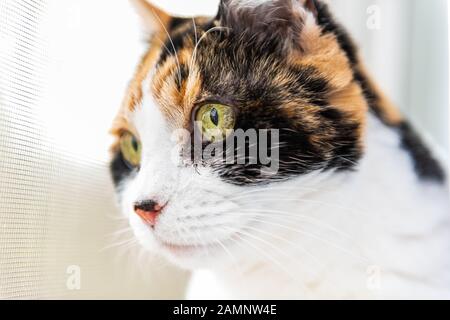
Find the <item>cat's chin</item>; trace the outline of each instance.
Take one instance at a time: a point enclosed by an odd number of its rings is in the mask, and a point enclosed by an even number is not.
[[[211,268],[216,266],[221,262],[227,258],[223,256],[226,253],[220,244],[190,245],[176,245],[165,243],[160,243],[159,245],[161,254],[166,257],[169,261],[182,268],[191,270],[201,268]]]

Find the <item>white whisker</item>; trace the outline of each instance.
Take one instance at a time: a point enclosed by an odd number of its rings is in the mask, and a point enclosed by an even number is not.
[[[334,232],[339,235],[352,240],[352,236],[347,233],[345,233],[328,224],[322,222],[321,220],[313,218],[309,216],[303,215],[296,213],[291,213],[287,211],[271,210],[260,210],[257,209],[253,210],[240,210],[235,214],[246,216],[259,215],[257,216],[266,217],[286,218],[290,218],[293,220],[304,220],[312,223],[323,228]]]
[[[303,230],[295,229],[289,226],[283,225],[285,224],[276,223],[256,218],[249,218],[249,220],[282,228],[293,232],[298,234],[303,235],[316,240],[322,243],[330,246],[366,264],[371,262],[367,258],[360,256],[342,247],[337,245],[330,241],[324,238],[317,235]]]
[[[231,232],[234,232],[236,237],[240,239],[241,241],[246,243],[263,256],[267,259],[275,266],[276,266],[282,270],[287,276],[297,284],[301,286],[304,290],[305,288],[305,284],[301,282],[294,276],[275,258],[251,242],[241,236],[246,236],[270,246],[272,246],[270,243],[256,236],[254,236],[241,230],[237,230],[235,229],[229,228]],[[235,241],[238,243],[240,242]]]
[[[193,69],[193,64],[196,58],[198,47],[201,42],[209,33],[214,31],[226,29],[227,30],[231,28],[225,27],[216,26],[209,29],[205,32],[203,34],[197,41],[192,54],[191,56],[191,60],[189,66],[189,71]]]

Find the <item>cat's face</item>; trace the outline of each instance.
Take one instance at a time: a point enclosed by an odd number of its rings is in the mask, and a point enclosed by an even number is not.
[[[220,262],[219,256],[237,254],[256,230],[268,230],[276,225],[264,224],[274,213],[289,210],[295,215],[295,207],[287,197],[307,197],[314,187],[339,171],[353,169],[362,154],[362,138],[366,105],[361,89],[355,82],[349,60],[334,35],[319,25],[321,4],[319,12],[311,1],[231,1],[222,1],[217,18],[174,19],[141,1],[137,1],[139,9],[156,31],[150,41],[150,48],[139,66],[113,128],[117,141],[112,148],[114,155],[111,167],[123,213],[127,216],[136,236],[142,245],[167,256],[182,266],[193,267]]]

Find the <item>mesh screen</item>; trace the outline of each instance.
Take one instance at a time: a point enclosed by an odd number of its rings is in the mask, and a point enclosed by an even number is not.
[[[48,54],[50,46],[58,45],[49,39],[43,26],[49,17],[49,2],[42,0],[0,0],[0,298],[6,299],[17,298],[177,298],[182,297],[186,280],[185,274],[169,266],[164,262],[139,251],[125,222],[121,220],[113,200],[113,192],[107,168],[107,160],[82,152],[72,152],[71,146],[58,144],[56,134],[47,130],[46,119],[52,111],[62,107],[52,101],[52,87],[48,80],[48,72],[55,64],[52,56]],[[64,132],[70,135],[78,132]]]

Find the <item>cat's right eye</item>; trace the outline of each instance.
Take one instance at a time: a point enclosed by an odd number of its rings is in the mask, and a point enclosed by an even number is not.
[[[120,138],[120,149],[125,160],[129,165],[133,167],[137,167],[140,165],[141,157],[141,144],[139,140],[132,134],[126,131]]]

